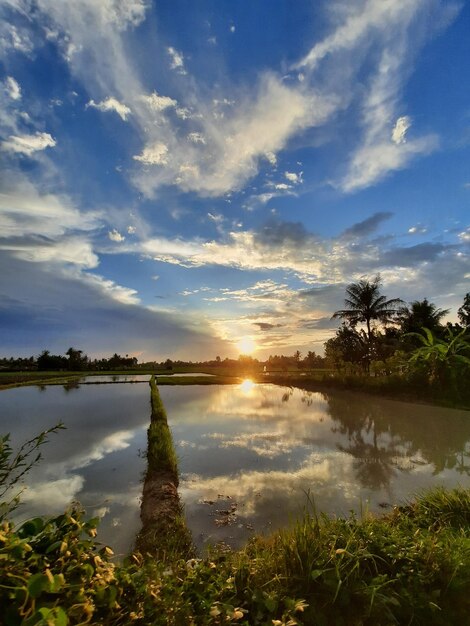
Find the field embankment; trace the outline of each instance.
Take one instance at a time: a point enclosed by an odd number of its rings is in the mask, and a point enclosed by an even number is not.
[[[153,556],[166,560],[178,557],[188,557],[192,553],[191,536],[186,526],[177,490],[178,486],[178,472],[177,459],[170,429],[168,425],[166,412],[160,397],[154,376],[150,379],[151,397],[151,421],[148,431],[147,470],[144,482],[141,509],[142,529],[136,540],[136,549],[143,553],[149,553]]]

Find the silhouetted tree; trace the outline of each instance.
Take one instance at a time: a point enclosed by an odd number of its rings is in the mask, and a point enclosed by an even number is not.
[[[463,304],[458,310],[458,317],[460,322],[463,326],[468,328],[470,325],[470,293],[466,293]]]
[[[347,321],[354,330],[358,324],[365,324],[367,329],[367,335],[368,351],[366,357],[366,367],[369,368],[371,358],[373,333],[372,322],[376,320],[383,324],[395,321],[396,316],[403,302],[400,298],[388,299],[380,293],[381,281],[379,273],[372,281],[362,279],[355,283],[351,283],[346,290],[347,297],[344,302],[346,308],[335,312],[331,318],[340,318]]]
[[[336,311],[331,318],[340,318],[346,320],[353,329],[359,324],[364,323],[367,328],[367,335],[369,343],[371,342],[372,334],[371,322],[376,320],[384,324],[394,321],[399,310],[399,306],[404,303],[400,298],[388,299],[380,293],[381,281],[380,275],[378,275],[371,281],[365,280],[361,280],[356,283],[351,283],[346,290],[347,297],[344,301],[345,309]]]
[[[67,368],[67,360],[65,357],[58,355],[52,355],[49,350],[44,350],[39,356],[37,360],[37,369],[41,371],[51,371],[65,369]]]
[[[441,335],[444,329],[441,323],[442,318],[449,313],[449,309],[440,309],[433,303],[424,298],[422,301],[412,301],[409,306],[402,307],[399,311],[397,318],[399,322],[402,333],[421,332],[424,327],[430,329],[434,334]]]
[[[364,369],[367,365],[368,347],[367,337],[363,331],[360,333],[353,328],[343,323],[336,333],[335,337],[328,340],[325,344],[325,357],[337,367],[339,367],[345,363],[349,363],[360,364]]]
[[[86,369],[88,363],[88,359],[87,355],[83,355],[83,350],[77,350],[71,347],[67,350],[66,355],[69,357],[68,362],[68,369],[72,371],[81,371]]]

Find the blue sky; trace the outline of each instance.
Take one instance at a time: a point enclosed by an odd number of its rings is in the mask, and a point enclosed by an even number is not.
[[[345,288],[351,281],[381,273],[385,295],[411,301],[425,297],[450,310],[452,320],[470,287],[470,80],[470,8],[467,2],[428,0],[329,0],[186,1],[114,0],[0,0],[0,286],[1,354],[35,355],[45,348],[62,353],[72,344],[94,357],[115,352],[134,354],[141,360],[170,358],[200,359],[230,356],[255,348],[254,356],[320,350],[337,326],[330,315],[342,306]]]

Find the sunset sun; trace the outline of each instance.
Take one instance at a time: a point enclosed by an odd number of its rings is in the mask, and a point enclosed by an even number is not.
[[[248,337],[243,337],[237,341],[236,346],[241,354],[249,354],[253,353],[256,349],[256,343],[252,338]]]

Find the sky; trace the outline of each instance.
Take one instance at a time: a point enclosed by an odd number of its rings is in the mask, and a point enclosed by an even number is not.
[[[343,307],[346,285],[361,278],[382,277],[384,295],[408,302],[426,297],[455,317],[470,286],[470,7],[468,2],[429,0],[238,0],[73,0],[0,0],[0,356],[28,356],[46,349],[63,354],[71,345],[94,357],[128,353],[142,361],[165,358],[194,360],[233,357],[245,352],[262,359],[272,354],[319,352],[338,326],[331,313]]]

